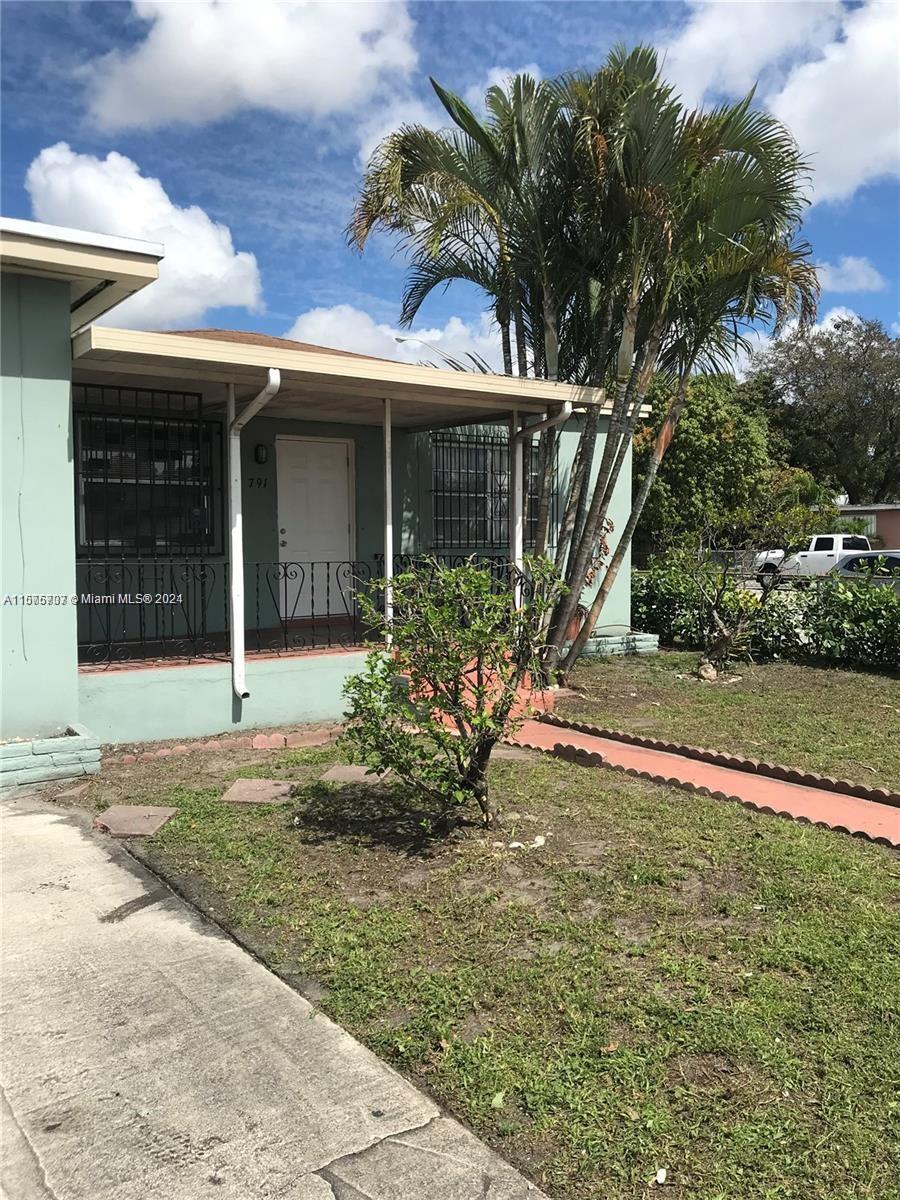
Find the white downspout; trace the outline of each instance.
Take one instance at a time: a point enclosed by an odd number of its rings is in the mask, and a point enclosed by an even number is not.
[[[509,510],[510,530],[509,534],[511,562],[514,570],[513,589],[514,604],[518,607],[521,602],[521,577],[524,565],[523,458],[523,440],[520,435],[518,410],[514,409],[510,421],[509,445],[510,461],[510,499]]]
[[[249,698],[246,682],[245,665],[244,592],[244,567],[242,515],[241,431],[250,419],[258,413],[279,390],[281,385],[280,370],[270,367],[266,386],[236,417],[234,384],[228,384],[226,415],[228,434],[230,535],[230,570],[229,611],[233,692],[237,698],[243,700]]]
[[[523,439],[545,429],[557,426],[567,421],[573,413],[573,401],[567,400],[561,406],[559,412],[543,419],[535,424],[524,426],[516,435],[519,439]]]
[[[393,527],[392,451],[392,407],[390,397],[383,400],[384,410],[383,422],[384,444],[384,559],[385,581],[384,603],[385,619],[387,630],[387,644],[391,644],[390,628],[393,616],[393,589],[392,585],[394,548]]]

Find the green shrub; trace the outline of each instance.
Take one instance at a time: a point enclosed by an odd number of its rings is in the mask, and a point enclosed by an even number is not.
[[[563,587],[551,563],[545,560],[529,560],[520,602],[514,605],[509,589],[498,589],[490,571],[469,561],[452,568],[428,557],[393,579],[394,618],[390,625],[368,596],[360,596],[364,615],[380,638],[367,658],[364,670],[347,681],[344,691],[348,704],[346,736],[362,759],[378,774],[389,772],[432,799],[445,825],[454,810],[475,802],[487,827],[500,818],[488,790],[487,765],[495,744],[522,724],[521,694],[537,675],[545,620]]]
[[[864,578],[857,581],[826,578],[816,581],[806,590],[777,591],[762,605],[758,596],[731,580],[722,599],[722,608],[730,614],[755,608],[755,618],[749,624],[748,652],[754,657],[816,661],[841,666],[900,670],[900,593],[891,586],[877,585]],[[711,611],[697,574],[704,568],[688,564],[680,555],[652,561],[647,571],[633,576],[632,621],[635,628],[657,634],[663,644],[703,649],[711,636]]]

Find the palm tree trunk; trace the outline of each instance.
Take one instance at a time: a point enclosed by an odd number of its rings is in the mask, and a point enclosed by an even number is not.
[[[546,553],[551,499],[555,472],[556,448],[556,431],[553,427],[544,430],[540,437],[538,459],[539,489],[537,501],[537,512],[533,552],[536,557],[541,557]]]
[[[518,373],[520,377],[526,377],[528,373],[527,358],[527,345],[521,297],[518,286],[516,283],[512,307],[516,344]]]
[[[558,381],[558,365],[559,347],[557,321],[557,313],[551,293],[545,287],[544,292],[543,313],[544,345],[546,372],[546,378],[551,381]]]
[[[534,360],[534,373],[536,378],[547,378],[546,363],[546,343],[544,337],[537,335],[543,324],[543,307],[539,289],[534,288],[531,301],[532,348]]]
[[[562,670],[565,676],[569,674],[580,656],[600,615],[616,579],[664,456],[671,442],[684,404],[687,387],[688,373],[684,372],[681,377],[677,394],[670,406],[656,439],[646,474],[633,504],[630,515],[600,586],[583,624],[562,663]]]
[[[616,386],[609,426],[596,482],[580,539],[574,543],[569,559],[566,581],[569,589],[559,600],[551,623],[547,659],[547,671],[552,673],[558,661],[566,632],[577,607],[588,569],[594,544],[601,526],[603,504],[607,482],[624,424],[632,385],[636,381],[637,371],[632,362],[637,325],[638,309],[637,301],[633,300],[625,317],[618,355]]]
[[[640,413],[652,380],[659,352],[661,337],[655,332],[650,336],[642,354],[640,369],[637,375],[630,409],[626,414],[624,424],[612,467],[606,482],[601,524],[606,520],[606,516],[614,494],[625,458],[632,444]]]
[[[611,461],[605,470],[602,464],[580,542],[576,546],[576,562],[566,580],[571,590],[561,601],[551,627],[550,646],[547,655],[547,672],[555,670],[568,627],[575,613],[586,579],[594,548],[604,527],[621,468],[630,445],[640,409],[650,385],[655,368],[661,340],[661,324],[652,331],[642,352],[640,364],[635,364],[624,390],[621,375],[617,383],[617,397],[614,407],[618,416],[616,438],[610,433],[604,459]],[[582,646],[586,642],[592,623],[586,634],[584,625],[578,636],[583,636]],[[611,441],[615,449],[608,447]]]
[[[504,370],[504,374],[511,376],[513,375],[513,368],[512,353],[510,333],[510,323],[508,318],[500,321],[501,340],[502,348]]]
[[[555,559],[556,570],[564,575],[566,559],[573,533],[577,526],[578,513],[584,499],[586,506],[587,484],[599,420],[599,414],[596,408],[591,408],[588,413],[578,443],[572,469],[565,509],[560,527]]]
[[[599,408],[591,407],[587,414],[573,465],[565,512],[561,523],[555,563],[557,570],[565,577],[570,545],[579,545],[583,531],[590,492],[590,482],[599,427]],[[598,331],[598,344],[597,355],[589,381],[594,386],[603,386],[607,375],[607,361],[614,303],[612,292],[606,304]]]
[[[583,469],[583,483],[577,504],[572,535],[572,544],[578,546],[582,539],[587,513],[588,499],[590,495],[590,479],[596,448],[596,441],[599,428],[599,410],[595,408],[590,411],[587,418],[588,427],[583,435],[586,439],[585,458]]]

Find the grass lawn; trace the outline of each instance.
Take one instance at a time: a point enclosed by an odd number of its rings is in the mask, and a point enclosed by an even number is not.
[[[875,786],[900,787],[900,678],[779,663],[736,666],[740,682],[704,684],[690,675],[698,660],[698,653],[664,652],[654,656],[619,658],[581,663],[574,674],[573,685],[583,695],[559,702],[559,714],[610,728],[727,751]]]
[[[433,1094],[558,1200],[633,1200],[658,1194],[674,1200],[880,1200],[899,1195],[900,1027],[900,859],[887,849],[614,774],[530,755],[492,764],[492,779],[508,814],[503,837],[486,837],[475,826],[431,844],[426,813],[391,788],[336,788],[317,781],[339,748],[271,754],[218,753],[103,770],[88,795],[98,808],[116,802],[174,804],[179,814],[139,853],[235,932],[337,1021]],[[295,799],[284,807],[229,809],[217,797],[237,774],[295,779]],[[660,1167],[669,1173],[664,1189],[652,1183]]]

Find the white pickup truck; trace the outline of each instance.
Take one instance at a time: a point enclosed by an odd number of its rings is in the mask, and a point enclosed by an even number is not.
[[[834,568],[843,557],[854,552],[867,551],[871,549],[868,538],[857,534],[825,534],[813,536],[801,546],[760,552],[754,559],[753,570],[760,582],[775,578],[788,578],[824,575]]]

